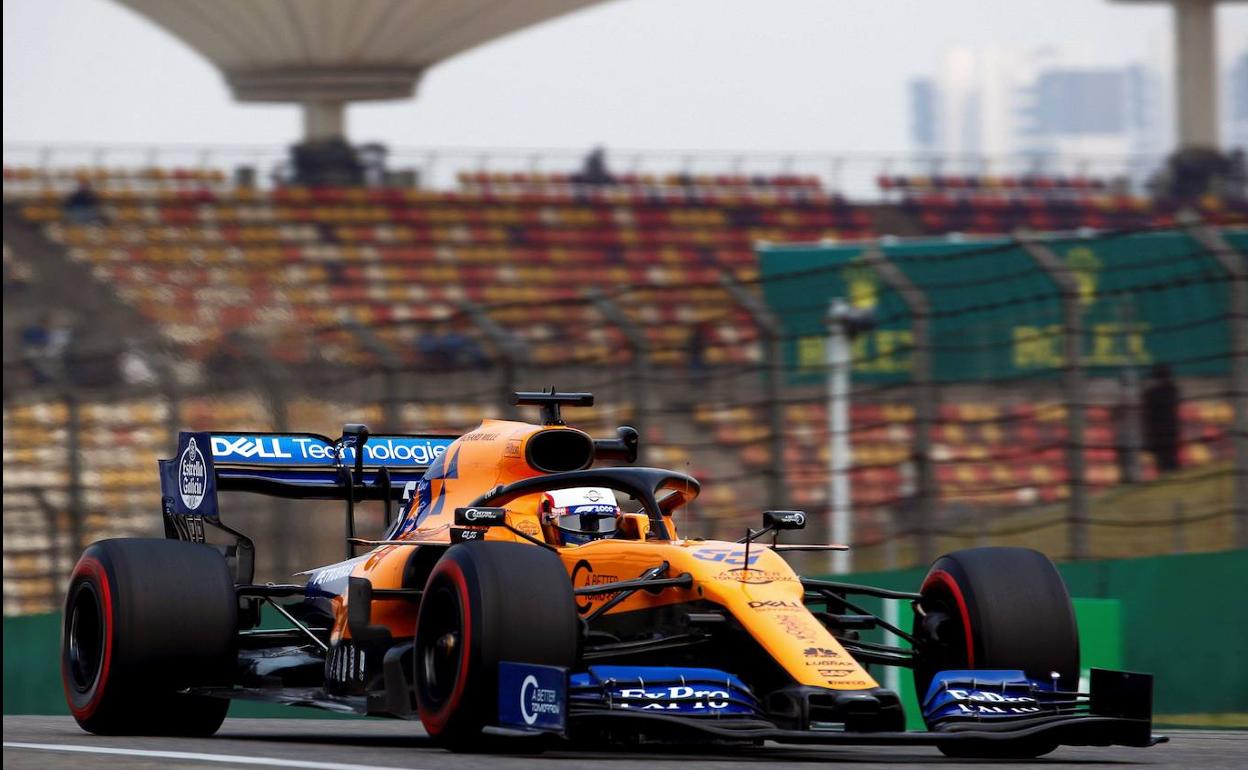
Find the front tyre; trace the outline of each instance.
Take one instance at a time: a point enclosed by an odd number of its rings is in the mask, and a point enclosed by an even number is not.
[[[940,557],[933,563],[921,587],[920,613],[916,613],[914,628],[916,659],[914,673],[916,692],[922,700],[937,672],[948,670],[1020,669],[1030,678],[1048,682],[1056,673],[1058,688],[1075,691],[1078,685],[1080,654],[1075,614],[1065,585],[1052,562],[1040,552],[1025,548],[993,547],[961,550]],[[1050,742],[1000,747],[987,742],[952,744],[940,749],[949,756],[1017,758],[1041,756],[1057,747]]]
[[[496,719],[498,710],[498,663],[505,661],[571,668],[576,663],[579,628],[571,582],[560,559],[545,548],[519,543],[478,541],[452,546],[434,567],[425,588],[418,614],[414,653],[414,684],[421,722],[433,740],[458,751],[473,748],[482,728]]]
[[[222,555],[210,546],[166,539],[113,539],[89,545],[74,568],[67,593],[62,631],[62,684],[71,713],[83,730],[100,735],[212,735],[221,725],[228,709],[228,700],[188,695],[178,691],[198,685],[229,685],[236,654],[237,602],[231,575]]]

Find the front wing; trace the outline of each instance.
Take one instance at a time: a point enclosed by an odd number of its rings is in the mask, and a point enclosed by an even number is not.
[[[829,730],[784,730],[765,720],[718,720],[645,713],[591,712],[580,714],[573,712],[568,715],[571,729],[595,726],[627,726],[649,736],[694,737],[699,736],[712,740],[766,740],[794,744],[855,745],[921,745],[930,746],[1046,742],[1075,746],[1122,746],[1149,747],[1169,740],[1164,736],[1154,736],[1151,731],[1151,720],[1089,715],[1059,715],[1034,718],[1009,724],[954,730],[888,732],[853,732]]]
[[[568,693],[566,670],[507,663],[515,675],[502,677],[515,684],[500,687],[500,727],[507,732],[553,733],[574,739],[601,731],[620,739],[629,736],[672,742],[718,741],[749,742],[768,740],[789,744],[939,746],[1003,749],[1011,745],[1038,744],[1149,747],[1169,740],[1152,733],[1151,706],[1152,675],[1092,669],[1090,695],[1076,707],[1054,713],[995,720],[951,722],[927,731],[849,731],[841,729],[786,729],[759,715],[695,716],[630,709],[615,709],[580,705]],[[192,692],[219,697],[253,699],[364,715],[383,713],[409,719],[417,718],[411,710],[375,702],[372,698],[330,696],[320,688],[234,688],[204,689]],[[549,707],[553,702],[563,703],[562,713],[544,712],[539,719],[537,704]],[[553,697],[541,697],[552,689],[559,692]],[[410,685],[404,682],[403,692],[410,692]]]
[[[850,731],[834,725],[813,725],[807,729],[786,729],[759,712],[748,714],[721,712],[716,716],[658,712],[587,702],[574,696],[567,700],[566,712],[557,729],[546,730],[574,737],[601,730],[613,735],[635,735],[657,740],[772,741],[792,744],[958,746],[967,748],[1004,749],[1007,745],[1040,744],[1149,747],[1168,740],[1152,733],[1151,709],[1152,675],[1092,668],[1090,692],[1084,696],[1059,700],[1060,704],[1035,713],[1002,718],[998,713],[991,717],[936,722],[933,729],[925,731]],[[500,708],[524,693],[500,690]],[[524,728],[524,724],[503,718],[503,726]],[[724,692],[736,689],[725,683]]]

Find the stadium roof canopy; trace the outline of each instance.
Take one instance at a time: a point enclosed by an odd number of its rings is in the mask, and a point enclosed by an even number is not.
[[[116,0],[168,30],[215,64],[223,73],[235,97],[240,101],[295,102],[305,105],[305,138],[312,140],[342,136],[345,102],[410,98],[424,72],[439,61],[509,33],[603,0],[177,0]]]

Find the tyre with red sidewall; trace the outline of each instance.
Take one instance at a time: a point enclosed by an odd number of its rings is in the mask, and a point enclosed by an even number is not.
[[[455,750],[470,750],[482,744],[477,740],[483,727],[496,721],[498,710],[498,664],[505,661],[572,668],[577,661],[579,626],[570,579],[559,557],[545,548],[520,543],[477,541],[452,546],[434,567],[427,582],[418,613],[414,653],[414,686],[421,722],[434,741]]]
[[[1030,678],[1048,682],[1056,672],[1060,689],[1077,690],[1080,668],[1079,640],[1073,607],[1063,580],[1048,556],[1032,549],[1009,547],[963,549],[940,557],[932,565],[920,589],[922,614],[916,613],[914,627],[916,658],[914,677],[917,696],[923,700],[936,673],[947,670],[1020,669]],[[953,744],[941,750],[952,757],[1035,757],[1053,750],[1057,744],[1045,743],[994,746],[987,744]]]
[[[212,735],[220,726],[228,710],[229,700],[187,695],[178,691],[197,686],[229,686],[236,660],[237,604],[232,576],[222,555],[210,546],[165,539],[116,539],[97,542],[86,549],[71,574],[62,626],[62,684],[71,713],[85,731],[103,735]]]

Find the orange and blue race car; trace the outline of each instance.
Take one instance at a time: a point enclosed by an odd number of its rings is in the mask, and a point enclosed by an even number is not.
[[[699,482],[678,471],[635,466],[640,436],[626,425],[614,437],[595,439],[561,420],[561,406],[592,406],[593,395],[555,391],[515,394],[516,404],[541,407],[541,424],[489,419],[465,435],[371,435],[363,425],[347,425],[340,439],[297,433],[182,433],[175,457],[160,462],[165,539],[110,539],[88,546],[71,575],[63,618],[63,685],[74,718],[89,733],[211,735],[222,725],[230,699],[242,698],[420,721],[431,737],[454,750],[486,746],[485,735],[594,743],[703,742],[930,745],[954,756],[1034,757],[1064,745],[1151,746],[1151,675],[1094,669],[1081,693],[1078,639],[1072,605],[1055,566],[1039,552],[1017,548],[978,548],[942,555],[915,593],[802,577],[785,561],[785,552],[845,547],[780,543],[780,534],[806,525],[801,511],[769,511],[735,543],[681,537],[681,510],[699,495]],[[304,583],[255,583],[255,545],[218,515],[219,491],[345,501],[346,560],[308,570]],[[912,669],[925,730],[907,731],[900,696],[880,684],[876,670],[890,666]],[[914,619],[903,628],[863,608],[862,596],[908,601]],[[355,535],[355,509],[367,500],[382,505],[387,528],[376,540]],[[905,645],[864,641],[861,630],[884,628]],[[288,620],[285,628],[260,628],[264,603]]]

